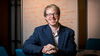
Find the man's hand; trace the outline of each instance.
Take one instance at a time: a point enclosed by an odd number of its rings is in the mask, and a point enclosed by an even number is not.
[[[47,44],[49,45],[44,46],[42,50],[43,53],[47,54],[51,54],[56,53],[58,49],[53,45],[51,44]]]

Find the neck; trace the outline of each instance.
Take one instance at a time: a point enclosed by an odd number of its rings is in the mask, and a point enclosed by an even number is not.
[[[51,25],[49,24],[52,30],[57,30],[59,27],[59,23],[55,24],[57,25]]]

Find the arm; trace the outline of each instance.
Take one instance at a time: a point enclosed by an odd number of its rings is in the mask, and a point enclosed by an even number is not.
[[[43,48],[40,43],[38,32],[37,27],[34,31],[33,35],[31,36],[30,37],[28,40],[26,40],[23,46],[23,51],[26,53],[30,54],[34,54],[41,53],[41,49]]]

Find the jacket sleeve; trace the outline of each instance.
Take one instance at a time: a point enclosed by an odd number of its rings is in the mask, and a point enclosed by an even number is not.
[[[76,50],[76,45],[74,41],[74,31],[71,31],[69,34],[69,38],[68,36],[66,47],[63,49],[59,49],[59,52],[62,56],[62,54],[65,55],[72,56],[76,56],[77,51]]]
[[[23,49],[24,53],[32,54],[36,54],[41,53],[41,49],[43,48],[40,43],[39,35],[38,30],[36,27],[33,33],[29,38],[29,39],[26,40],[23,46]]]

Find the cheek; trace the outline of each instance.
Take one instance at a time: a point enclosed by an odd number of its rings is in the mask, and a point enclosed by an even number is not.
[[[48,23],[50,20],[49,18],[45,18],[45,19]]]
[[[50,20],[50,17],[46,17],[48,18],[45,18],[45,20]]]

